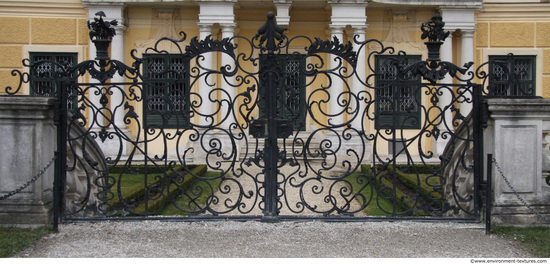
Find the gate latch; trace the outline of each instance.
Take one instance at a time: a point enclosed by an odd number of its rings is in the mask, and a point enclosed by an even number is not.
[[[267,128],[268,129],[267,123],[267,119],[256,119],[258,120],[253,120],[251,124],[249,129],[249,133],[254,137],[252,138],[267,138],[268,134]]]
[[[270,120],[263,118],[261,119],[253,120],[250,126],[249,133],[255,138],[267,138],[270,132],[269,123],[275,124],[276,128],[276,132],[277,138],[286,138],[290,137],[293,133],[293,129],[292,122],[287,119],[274,119]]]

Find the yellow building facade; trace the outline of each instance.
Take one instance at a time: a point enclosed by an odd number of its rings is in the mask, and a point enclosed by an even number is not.
[[[532,66],[536,95],[550,99],[550,3],[544,0],[508,1],[487,0],[483,1],[427,0],[405,1],[393,0],[363,1],[276,0],[270,1],[234,0],[184,0],[180,1],[120,0],[63,0],[45,1],[33,0],[7,1],[1,0],[0,5],[0,25],[3,29],[0,33],[0,84],[4,87],[17,87],[20,78],[12,75],[12,70],[28,71],[21,63],[23,59],[39,54],[73,54],[76,59],[75,63],[95,58],[95,48],[90,42],[87,21],[93,19],[98,11],[105,11],[107,21],[115,19],[119,21],[110,51],[111,58],[132,65],[131,49],[139,56],[163,37],[181,39],[180,31],[188,35],[181,47],[187,46],[195,35],[202,39],[209,35],[218,40],[239,35],[251,39],[265,22],[267,13],[272,12],[276,14],[277,23],[284,28],[289,39],[301,35],[313,38],[330,39],[337,38],[344,42],[353,41],[353,36],[360,35],[360,39],[377,39],[385,46],[391,46],[410,55],[419,55],[423,61],[427,58],[427,51],[421,36],[421,25],[437,13],[441,13],[446,24],[445,29],[451,32],[441,51],[441,59],[460,65],[470,61],[475,62],[473,69],[495,56],[505,56],[510,53],[534,58]],[[375,56],[367,57],[359,61],[358,69],[364,77],[372,73],[369,65],[375,65]],[[441,154],[446,143],[426,139],[421,147]],[[114,121],[131,136],[138,135],[138,128],[135,123],[125,126],[121,116]],[[224,63],[222,54],[213,54],[208,60],[212,69],[219,69]],[[301,40],[291,43],[290,52],[303,52],[309,42]],[[304,131],[315,131],[315,123],[308,115]],[[163,146],[160,140],[156,146],[151,145],[150,152],[162,152]],[[376,129],[374,122],[367,122],[367,133],[373,133]],[[20,89],[20,94],[30,94],[29,82]],[[312,86],[327,85],[327,79],[317,79]],[[143,105],[133,102],[137,114],[143,113]],[[388,152],[389,145],[377,146],[379,153]],[[253,52],[241,45],[237,52],[247,54]],[[170,52],[177,52],[178,47],[167,45],[163,48]],[[191,89],[199,94],[202,90],[198,81]],[[418,132],[414,129],[403,133],[404,139]],[[235,89],[234,94],[243,93],[248,87],[242,86]],[[330,105],[326,105],[315,111],[329,112]],[[125,82],[123,77],[115,76],[111,82]],[[313,101],[321,101],[326,98],[317,94]],[[318,122],[328,123],[326,116]],[[330,57],[324,58],[329,68]],[[422,98],[422,103],[428,103],[429,98]],[[376,45],[367,47],[376,51]],[[81,81],[90,81],[86,75]],[[222,77],[217,76],[217,81],[222,82]],[[237,45],[242,40],[234,39]],[[449,82],[459,82],[448,78]]]

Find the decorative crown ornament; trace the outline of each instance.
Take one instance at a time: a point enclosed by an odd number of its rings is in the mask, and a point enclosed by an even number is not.
[[[429,41],[445,41],[445,39],[449,36],[450,32],[445,32],[443,29],[446,23],[442,21],[442,16],[438,14],[435,14],[432,18],[425,23],[422,24],[421,29],[423,33],[421,37],[424,41],[427,37]]]
[[[425,23],[422,24],[421,29],[423,33],[420,38],[424,40],[424,39],[428,38],[428,42],[425,42],[428,50],[428,57],[427,61],[430,61],[435,68],[435,62],[440,61],[440,48],[443,43],[450,33],[449,31],[445,32],[443,29],[445,24],[442,20],[441,15],[435,14],[432,18]]]
[[[103,19],[106,15],[102,10],[94,14],[100,18],[94,18],[94,22],[88,21],[88,27],[90,30],[89,36],[91,41],[93,42],[96,47],[96,60],[104,61],[109,59],[108,53],[108,49],[113,37],[116,33],[115,29],[110,26],[117,26],[119,22],[115,20],[109,21],[104,21]]]
[[[440,80],[444,79],[447,74],[456,78],[458,73],[465,74],[473,64],[473,62],[466,63],[462,68],[457,66],[450,62],[440,60],[440,48],[444,40],[449,36],[450,32],[445,32],[443,29],[446,23],[442,21],[442,16],[436,13],[432,18],[425,23],[422,24],[421,29],[423,33],[421,36],[422,40],[428,38],[428,40],[425,44],[428,50],[428,57],[426,61],[419,61],[399,71],[409,74],[409,76],[421,76],[426,80],[433,84]]]

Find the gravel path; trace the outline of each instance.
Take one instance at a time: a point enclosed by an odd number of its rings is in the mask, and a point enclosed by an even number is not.
[[[510,258],[531,256],[514,247],[512,243],[494,235],[486,236],[482,225],[476,224],[399,222],[332,223],[315,221],[309,222],[285,222],[270,224],[253,221],[245,222],[226,221],[222,222],[177,222],[144,221],[140,222],[108,222],[60,225],[60,232],[44,238],[35,245],[20,253],[18,257],[42,258],[47,257],[75,258],[80,257],[196,257],[240,257],[244,258],[253,257],[354,257],[363,258],[386,257],[398,258],[417,257],[428,258],[455,257],[472,258],[487,257]]]

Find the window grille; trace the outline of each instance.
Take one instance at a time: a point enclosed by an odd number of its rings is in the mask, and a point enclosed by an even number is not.
[[[376,57],[376,86],[380,87],[376,92],[377,99],[376,108],[376,119],[375,124],[376,128],[380,128],[384,126],[393,126],[394,117],[396,119],[398,128],[409,129],[415,129],[420,128],[420,108],[419,104],[421,101],[420,95],[421,81],[420,76],[414,77],[405,75],[402,79],[398,79],[398,69],[395,60],[403,60],[403,66],[406,67],[416,62],[421,60],[421,55],[415,55],[398,56],[390,55],[380,55]],[[398,94],[393,93],[398,92]]]
[[[166,128],[187,128],[189,125],[189,78],[188,67],[189,63],[182,58],[175,55],[144,55],[146,59],[144,65],[144,76],[145,80],[144,88],[145,94],[144,105],[144,114],[148,126],[156,126]]]

